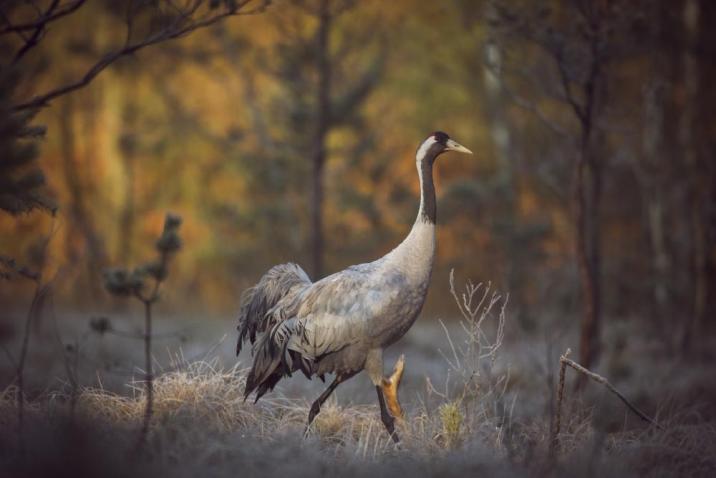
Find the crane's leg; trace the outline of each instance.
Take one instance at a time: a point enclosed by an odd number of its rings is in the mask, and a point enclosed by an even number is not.
[[[404,368],[404,358],[402,355],[398,360],[390,377],[385,377],[383,373],[383,353],[382,349],[377,348],[369,351],[366,360],[364,367],[375,387],[377,392],[381,414],[381,419],[389,434],[396,444],[400,442],[398,435],[395,430],[395,418],[403,418],[403,413],[398,400],[398,389]]]
[[[314,401],[309,412],[308,421],[305,432],[307,432],[311,424],[315,417],[320,411],[321,406],[329,397],[338,385],[348,379],[355,375],[355,373],[350,373],[346,374],[338,374],[331,384],[328,387],[318,398],[316,401]]]
[[[392,374],[388,377],[382,379],[381,386],[384,398],[388,409],[393,417],[400,419],[404,419],[404,414],[398,399],[398,390],[404,369],[405,362],[404,355],[401,355],[395,365]]]
[[[382,387],[378,384],[376,388],[379,404],[380,405],[381,419],[388,432],[392,439],[396,444],[400,442],[400,438],[395,430],[395,418],[390,413],[387,408],[383,393]]]

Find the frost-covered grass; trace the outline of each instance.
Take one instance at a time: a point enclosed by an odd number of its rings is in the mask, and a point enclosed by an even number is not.
[[[578,396],[573,389],[574,375],[569,370],[558,447],[550,454],[553,395],[560,353],[572,340],[568,334],[554,339],[548,348],[534,336],[510,336],[503,299],[485,287],[468,284],[460,291],[451,281],[451,290],[459,306],[460,320],[417,327],[395,349],[407,356],[400,397],[407,417],[397,428],[403,443],[397,448],[382,426],[372,385],[361,375],[342,385],[323,407],[307,434],[303,434],[309,406],[325,385],[299,377],[283,382],[257,404],[243,399],[247,360],[237,362],[229,350],[184,342],[187,358],[208,349],[214,352],[199,360],[177,358],[155,379],[154,411],[147,441],[136,449],[144,412],[144,386],[132,378],[96,366],[103,357],[115,361],[124,349],[110,346],[110,338],[86,339],[81,347],[52,360],[53,348],[63,350],[53,335],[45,345],[34,337],[35,365],[26,374],[43,386],[30,389],[21,435],[18,430],[16,392],[12,384],[0,393],[0,477],[66,476],[411,476],[716,476],[716,386],[708,357],[690,362],[669,357],[643,337],[624,329],[607,330],[607,345],[612,333],[631,338],[627,346],[607,348],[597,369],[664,427],[662,431],[633,417],[615,397],[593,382]],[[76,387],[71,386],[62,370],[76,366]],[[216,337],[207,324],[203,327],[209,336]],[[108,387],[105,380],[111,376],[115,382]]]
[[[161,470],[161,475],[198,476],[277,476],[286,473],[297,475],[379,475],[406,472],[422,476],[442,474],[533,475],[541,473],[570,476],[590,471],[596,475],[671,476],[712,476],[715,469],[716,429],[712,423],[698,420],[687,411],[675,412],[659,417],[666,430],[639,428],[609,432],[600,429],[588,407],[573,403],[567,411],[561,443],[555,463],[548,462],[549,422],[545,418],[509,423],[496,412],[470,416],[481,408],[452,400],[427,408],[419,403],[408,406],[407,420],[399,427],[403,440],[400,448],[394,447],[380,421],[377,406],[343,406],[332,399],[322,410],[308,434],[302,435],[308,411],[305,401],[274,395],[256,405],[242,399],[245,370],[234,369],[222,370],[206,362],[198,362],[180,371],[169,372],[157,380],[155,390],[155,410],[148,442],[139,452],[134,448],[143,417],[143,388],[137,383],[134,395],[122,396],[99,389],[83,389],[78,392],[74,417],[69,414],[70,397],[52,393],[27,405],[22,442],[23,450],[19,449],[13,389],[6,390],[0,398],[0,433],[3,475],[21,476],[61,469],[105,476],[145,476]]]

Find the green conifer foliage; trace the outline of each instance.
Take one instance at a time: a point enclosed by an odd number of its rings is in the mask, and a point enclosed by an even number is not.
[[[56,207],[55,203],[44,193],[45,177],[37,163],[38,155],[37,141],[44,137],[45,127],[31,124],[36,111],[14,111],[12,103],[12,96],[18,77],[17,73],[4,67],[0,72],[0,152],[0,209],[14,215],[30,212],[35,209],[43,209],[54,214]]]

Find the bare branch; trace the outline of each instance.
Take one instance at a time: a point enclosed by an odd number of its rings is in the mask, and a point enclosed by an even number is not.
[[[561,51],[551,52],[555,61],[558,70],[561,83],[564,91],[565,99],[572,108],[578,119],[583,123],[586,119],[586,115],[583,107],[575,98],[571,89],[571,83],[566,68],[563,56]]]
[[[47,106],[53,99],[81,88],[89,84],[96,76],[113,63],[122,57],[130,55],[146,47],[182,37],[196,30],[210,26],[230,16],[247,15],[260,12],[269,4],[269,0],[264,0],[254,9],[244,12],[239,11],[254,0],[245,0],[236,6],[217,14],[204,16],[197,20],[184,24],[198,8],[200,1],[195,2],[183,15],[179,15],[171,25],[135,43],[126,44],[121,48],[107,53],[91,67],[87,71],[80,79],[52,90],[46,93],[38,95],[29,100],[14,107],[15,111],[40,108]]]
[[[16,64],[28,51],[37,45],[44,32],[47,22],[39,24],[35,29],[31,37],[25,40],[25,43],[19,51],[15,55],[11,64]],[[59,0],[53,0],[46,13],[45,16],[50,15],[55,11],[59,4]]]
[[[513,91],[510,87],[503,83],[503,89],[510,97],[515,104],[521,108],[533,114],[545,125],[557,135],[565,138],[569,138],[569,133],[558,123],[550,118],[534,103],[524,98]]]
[[[620,392],[605,378],[587,369],[563,355],[560,360],[561,361],[595,381],[602,384],[618,397],[626,406],[643,420],[655,426],[661,430],[664,428],[639,409],[633,404]]]
[[[653,419],[648,416],[632,403],[605,378],[591,371],[567,357],[572,350],[568,349],[560,358],[560,368],[555,420],[552,430],[552,436],[550,442],[550,457],[553,459],[559,444],[559,436],[561,424],[561,413],[565,384],[565,375],[566,367],[568,366],[597,382],[602,384],[613,393],[633,412],[643,420],[658,428],[660,431],[665,429]]]
[[[23,31],[27,31],[35,29],[44,29],[48,23],[52,22],[75,11],[84,4],[87,0],[77,0],[74,2],[61,6],[58,5],[59,1],[53,2],[53,5],[43,14],[38,18],[31,22],[17,25],[12,25],[6,17],[5,21],[9,24],[4,29],[0,30],[0,35],[11,33],[18,33],[22,34]]]
[[[546,126],[556,134],[565,138],[570,138],[567,130],[554,120],[548,117],[537,105],[537,104],[518,94],[511,88],[508,82],[504,81],[501,84],[502,89],[517,106],[533,114]],[[507,68],[503,65],[497,65],[486,59],[483,64],[494,76],[501,76],[506,71],[527,81],[534,86],[543,90],[544,94],[558,101],[566,101],[564,94],[557,94],[549,92],[534,80],[534,74],[522,69],[515,69]]]
[[[561,413],[565,384],[566,362],[563,360],[571,353],[571,349],[567,349],[564,355],[560,359],[560,366],[558,387],[556,409],[553,426],[551,431],[552,433],[549,445],[549,453],[550,461],[554,460],[557,448],[559,444],[559,437],[561,425]]]

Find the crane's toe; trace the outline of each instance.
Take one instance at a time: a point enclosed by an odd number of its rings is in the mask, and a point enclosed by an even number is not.
[[[386,410],[381,410],[381,419],[389,434],[392,439],[396,444],[400,443],[400,439],[398,434],[395,430],[395,418]]]
[[[400,438],[395,430],[395,418],[388,410],[384,396],[382,386],[376,386],[381,415],[381,419],[385,427],[392,439],[396,444],[400,442]]]

